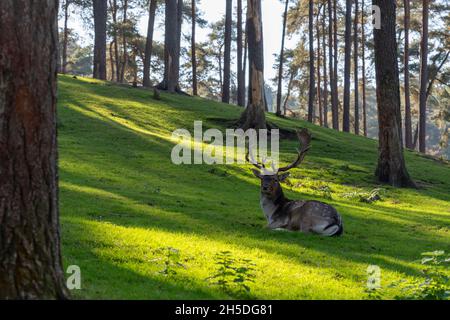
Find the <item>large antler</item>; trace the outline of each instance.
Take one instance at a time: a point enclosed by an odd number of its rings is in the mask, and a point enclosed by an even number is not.
[[[310,149],[311,135],[307,129],[303,129],[300,131],[297,130],[297,135],[302,148],[298,149],[297,148],[298,154],[298,156],[296,160],[291,164],[285,167],[280,168],[279,167],[278,172],[284,172],[296,167],[302,162],[308,150]]]
[[[276,174],[277,171],[273,162],[271,163],[272,171],[268,170],[265,165],[267,160],[263,158],[261,163],[260,163],[253,158],[253,155],[250,155],[249,149],[246,154],[246,161],[250,163],[254,166],[262,171],[262,173],[267,174]]]

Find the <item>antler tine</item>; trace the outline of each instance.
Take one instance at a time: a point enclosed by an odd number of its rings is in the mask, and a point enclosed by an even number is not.
[[[265,169],[265,167],[264,163],[260,164],[253,158],[253,155],[250,155],[251,160],[250,158],[249,160],[249,154],[250,154],[249,150],[247,150],[246,157],[246,161],[251,163],[254,166],[261,170]]]
[[[284,172],[296,167],[302,162],[307,152],[310,148],[311,136],[307,129],[303,129],[300,131],[297,130],[297,135],[302,148],[298,149],[297,148],[298,155],[297,159],[291,164],[285,167],[280,168],[279,167],[278,172]]]

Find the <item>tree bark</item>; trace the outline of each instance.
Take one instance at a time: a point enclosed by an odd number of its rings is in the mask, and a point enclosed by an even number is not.
[[[280,54],[279,70],[278,75],[277,101],[277,106],[276,115],[279,116],[281,115],[281,111],[282,89],[283,67],[284,62],[284,58],[285,38],[286,32],[287,16],[289,1],[290,0],[286,0],[285,3],[285,8],[283,16],[282,38]]]
[[[261,0],[248,0],[247,5],[247,26],[248,40],[249,62],[249,99],[247,107],[241,116],[240,123],[240,127],[245,130],[250,128],[261,129],[266,129],[266,123],[264,110],[266,109],[266,103],[264,91],[264,61],[263,38],[262,17]]]
[[[313,33],[314,23],[314,0],[309,0],[309,28],[308,26],[309,34],[309,88],[308,111],[308,121],[312,123],[314,122],[315,114],[315,77],[314,54],[314,37]]]
[[[196,22],[197,18],[196,7],[196,1],[198,0],[192,0],[191,5],[191,17],[192,21],[191,30],[191,53],[192,75],[192,85],[193,95],[196,96],[198,95],[198,90],[197,69],[196,48]]]
[[[344,78],[344,94],[343,117],[343,132],[350,132],[350,82],[351,60],[351,36],[352,16],[351,18],[352,10],[352,0],[346,0],[345,30],[345,45]]]
[[[123,49],[122,57],[122,61],[120,75],[120,82],[124,82],[125,78],[125,72],[127,68],[128,62],[127,40],[126,30],[125,29],[127,23],[128,17],[127,19],[128,5],[128,0],[123,0],[123,17],[121,34],[122,36],[122,51]]]
[[[318,8],[316,20],[316,25],[317,47],[317,98],[319,110],[319,125],[323,127],[323,117],[322,100],[322,96],[321,91],[322,93],[321,82],[321,46],[320,23],[319,21],[321,9],[322,9],[322,4],[320,4]]]
[[[367,111],[366,88],[366,78],[365,45],[365,19],[364,15],[365,11],[365,4],[364,0],[362,0],[361,19],[362,32],[361,33],[361,40],[362,62],[362,84],[363,106],[363,129],[364,135],[366,138],[368,134],[367,127]]]
[[[230,93],[231,71],[231,44],[232,22],[232,0],[226,0],[226,7],[225,24],[224,59],[224,70],[223,81],[222,98],[222,102],[226,103],[230,103]]]
[[[358,59],[359,58],[358,51],[358,27],[359,5],[359,0],[355,0],[355,4],[354,27],[354,37],[353,42],[354,40],[354,125],[355,135],[359,135],[360,128],[359,123],[359,90]]]
[[[337,0],[334,0],[333,9],[333,48],[334,53],[333,58],[334,60],[333,65],[333,76],[332,101],[333,115],[332,113],[333,121],[333,129],[340,131],[339,130],[339,106],[338,83],[338,39],[337,32],[338,28],[337,23]]]
[[[93,72],[93,77],[97,79],[106,80],[106,33],[107,11],[107,0],[93,0],[94,25],[95,31],[94,49]]]
[[[158,86],[159,89],[166,90],[169,92],[174,93],[179,89],[178,83],[179,79],[179,75],[178,50],[178,0],[165,0],[165,43],[164,80]]]
[[[422,34],[420,60],[420,84],[419,119],[419,151],[426,154],[426,120],[427,98],[427,94],[426,94],[428,82],[428,27],[429,5],[429,0],[423,0],[422,17]]]
[[[153,45],[153,37],[154,31],[155,17],[157,6],[157,0],[151,0],[149,7],[149,17],[147,30],[147,34],[145,52],[143,68],[143,86],[149,88],[147,87],[151,87],[150,73],[151,65],[151,61]]]
[[[58,40],[57,19],[58,6],[56,1],[2,0],[0,4],[0,188],[0,299],[65,299],[68,294],[65,284],[60,249],[60,234],[58,200],[57,146],[56,131],[56,83]]]
[[[116,75],[116,81],[119,82],[120,80],[120,61],[118,43],[118,38],[117,17],[117,13],[118,9],[117,0],[113,0],[112,7],[113,31],[114,51],[115,61],[116,69],[115,67]]]
[[[404,159],[402,144],[399,74],[397,56],[396,27],[396,3],[390,0],[373,0],[373,4],[379,6],[382,12],[381,19],[381,29],[374,29],[374,45],[377,92],[377,96],[379,131],[379,152],[378,165],[376,171],[376,176],[379,181],[387,183],[397,187],[413,186],[414,185],[407,171]]]
[[[412,127],[411,110],[410,93],[410,89],[409,58],[409,41],[410,19],[410,0],[404,0],[404,27],[405,31],[404,56],[404,83],[405,105],[405,144],[407,148],[412,149],[413,145],[412,138]]]
[[[323,103],[323,123],[324,127],[328,128],[328,84],[327,59],[326,34],[326,12],[324,7],[324,9],[322,19],[322,37],[323,59],[323,74],[324,80]],[[331,48],[328,49],[331,50]]]
[[[64,37],[63,41],[62,60],[62,73],[65,74],[67,73],[67,57],[68,37],[68,25],[69,11],[70,1],[66,0],[64,4]]]
[[[237,0],[237,80],[238,84],[237,93],[237,100],[239,106],[244,107],[245,105],[245,71],[243,65],[243,34],[242,23],[243,25],[242,16],[242,0]]]

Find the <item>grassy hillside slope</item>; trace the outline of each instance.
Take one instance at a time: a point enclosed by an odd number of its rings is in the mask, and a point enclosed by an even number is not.
[[[203,120],[206,126],[217,127],[217,119],[237,118],[242,109],[202,99],[162,94],[162,101],[154,101],[149,91],[118,86],[89,79],[59,76],[59,107],[60,189],[63,255],[64,265],[80,265],[82,273],[82,290],[72,292],[78,298],[187,299],[229,298],[240,297],[237,293],[226,293],[208,280],[217,268],[215,257],[218,252],[230,251],[234,259],[250,259],[255,265],[255,280],[250,285],[250,297],[262,299],[364,299],[368,265],[379,265],[382,271],[382,286],[399,279],[410,279],[419,273],[420,264],[417,260],[423,251],[450,250],[450,166],[408,151],[406,155],[408,168],[412,176],[423,187],[419,190],[397,189],[378,185],[373,178],[377,155],[377,141],[318,127],[302,121],[277,119],[270,115],[270,120],[284,128],[308,127],[313,134],[312,148],[301,167],[292,171],[291,178],[284,186],[288,198],[314,199],[331,203],[343,215],[346,233],[340,238],[325,238],[297,233],[275,232],[265,228],[266,223],[259,206],[259,185],[247,166],[172,165],[170,158],[172,131],[178,128],[193,130],[193,120]],[[382,187],[382,200],[369,204],[358,201],[357,194]],[[281,144],[282,160],[288,162],[295,158],[296,140],[283,140]],[[177,249],[178,253],[169,254],[168,247]],[[385,298],[391,298],[396,293],[390,290]],[[168,260],[170,271],[163,272]],[[172,266],[181,261],[183,267]]]

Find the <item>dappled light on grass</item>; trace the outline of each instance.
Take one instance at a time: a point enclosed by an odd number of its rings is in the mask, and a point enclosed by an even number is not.
[[[177,128],[192,130],[193,121],[211,118],[231,119],[239,117],[240,108],[195,98],[162,94],[162,101],[153,100],[151,91],[110,85],[81,78],[77,80],[62,75],[60,79],[59,116],[60,180],[63,249],[64,263],[81,265],[85,285],[77,295],[81,298],[177,298],[181,299],[228,298],[227,294],[206,281],[215,268],[214,257],[218,252],[229,251],[237,258],[250,259],[255,265],[255,282],[250,284],[251,295],[260,298],[312,299],[363,298],[369,264],[380,265],[385,283],[416,276],[421,268],[416,258],[421,252],[450,248],[449,228],[450,220],[449,203],[450,171],[448,166],[408,153],[407,157],[412,177],[426,180],[429,186],[420,190],[392,188],[376,184],[372,176],[376,160],[376,141],[314,126],[302,121],[268,118],[282,128],[306,127],[313,132],[312,149],[305,163],[293,172],[292,177],[285,187],[287,197],[324,201],[335,206],[344,218],[345,234],[341,239],[326,239],[317,236],[269,231],[259,205],[259,182],[251,176],[248,166],[172,165],[169,155],[175,142],[171,140],[171,130]],[[178,250],[184,266],[170,276],[161,273],[158,250],[169,247]],[[349,193],[367,193],[376,188],[382,188],[381,199],[370,204],[344,197]],[[295,158],[296,140],[282,140],[280,145],[281,161],[286,164]],[[393,291],[386,298],[395,296]]]

